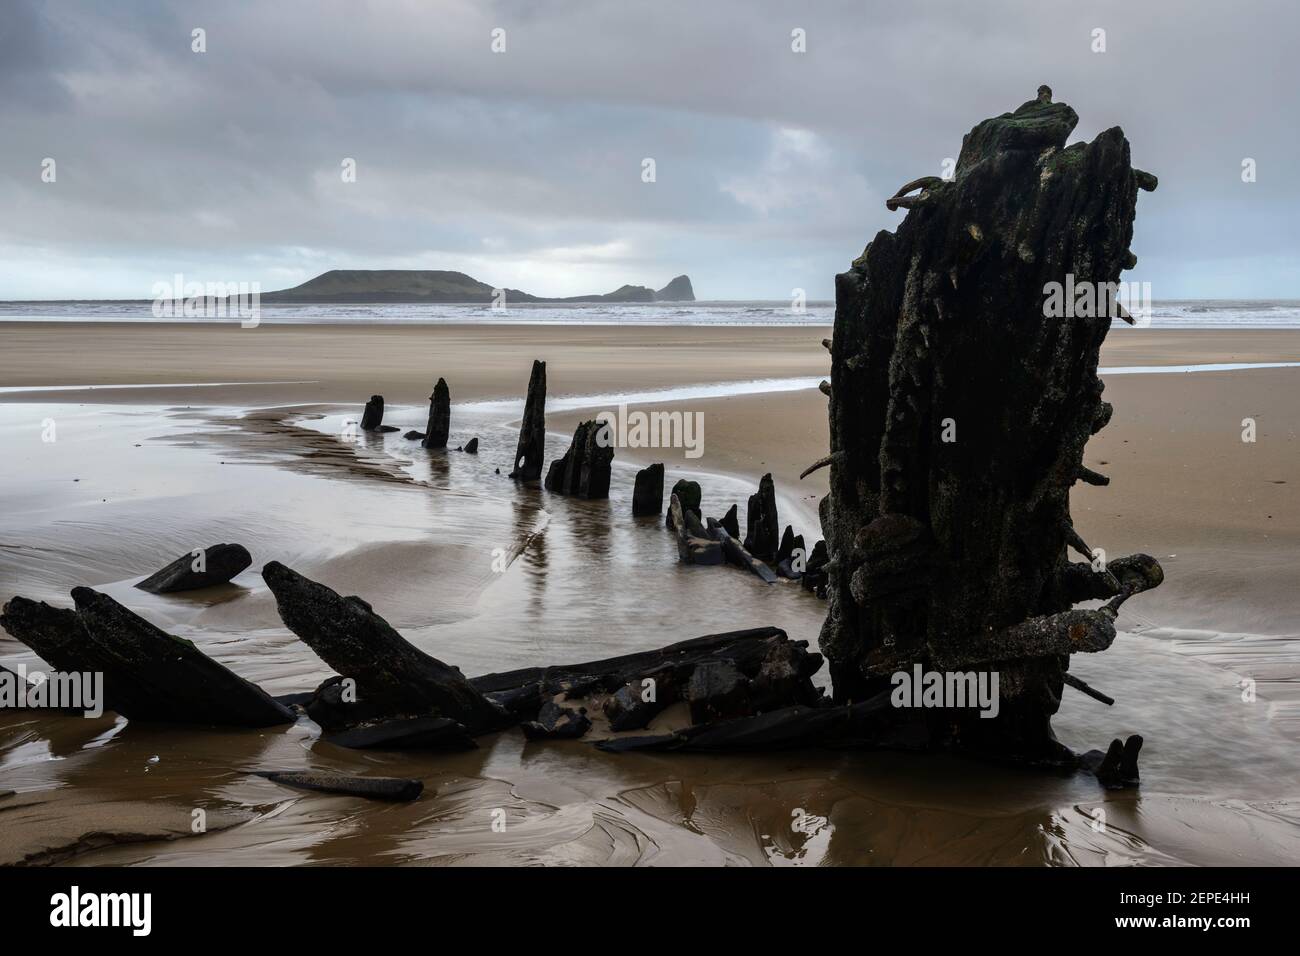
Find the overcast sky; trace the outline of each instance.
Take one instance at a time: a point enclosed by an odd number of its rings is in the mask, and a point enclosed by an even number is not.
[[[1159,191],[1140,194],[1134,249],[1140,265],[1125,278],[1151,282],[1154,298],[1300,297],[1300,54],[1300,5],[1289,1],[955,0],[949,3],[890,0],[534,0],[335,0],[192,3],[5,0],[0,25],[0,298],[149,297],[152,284],[180,271],[190,281],[260,281],[263,291],[291,286],[330,268],[455,268],[490,283],[549,296],[609,290],[626,282],[656,286],[689,272],[699,298],[788,298],[796,286],[821,299],[874,233],[900,221],[883,203],[905,180],[940,172],[974,122],[1019,106],[1045,81],[1081,114],[1076,139],[1121,124],[1131,142],[1134,164],[1160,176]],[[1241,181],[1245,158],[1256,160],[1257,182]],[[191,51],[194,28],[206,31],[206,52]],[[795,28],[806,31],[806,53],[790,49]],[[654,158],[656,182],[642,182],[643,159]],[[345,158],[356,160],[356,182],[342,182]],[[55,159],[55,182],[42,182],[44,159]],[[505,30],[505,53],[491,51],[496,28]],[[1105,29],[1105,52],[1093,52],[1095,28]]]

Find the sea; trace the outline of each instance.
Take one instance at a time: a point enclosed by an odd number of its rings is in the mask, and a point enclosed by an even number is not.
[[[501,310],[485,304],[260,304],[258,322],[290,324],[347,324],[371,322],[423,324],[485,323],[489,324],[729,326],[824,326],[834,324],[834,302],[810,301],[801,309],[792,308],[789,300],[715,301],[684,303],[625,304],[583,303],[511,304]],[[1300,328],[1300,300],[1169,300],[1152,302],[1151,328]],[[48,301],[0,302],[0,321],[107,322],[195,321],[230,322],[235,318],[155,319],[151,300],[115,301]],[[1124,322],[1115,322],[1116,329],[1129,328]]]

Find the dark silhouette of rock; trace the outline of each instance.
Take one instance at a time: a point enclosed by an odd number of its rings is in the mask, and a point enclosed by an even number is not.
[[[1076,480],[1096,480],[1082,465],[1084,445],[1110,418],[1097,371],[1100,348],[1119,305],[1068,318],[1051,314],[1050,289],[1089,283],[1100,293],[1130,265],[1137,192],[1156,181],[1131,165],[1129,145],[1119,127],[1066,147],[1078,115],[1048,95],[978,125],[965,137],[952,181],[926,176],[900,189],[887,205],[910,210],[895,232],[879,232],[847,272],[838,276],[830,387],[830,456],[830,492],[821,522],[830,559],[824,567],[830,609],[819,641],[830,661],[836,701],[863,701],[889,686],[890,674],[914,665],[999,671],[1001,708],[994,718],[981,718],[977,709],[936,710],[925,724],[925,743],[1039,762],[1077,765],[1076,758],[1053,737],[1049,721],[1059,706],[1069,654],[1108,647],[1120,603],[1163,578],[1154,559],[1132,562],[1124,578],[1071,568],[1066,545],[1081,545],[1069,517],[1069,491]],[[1115,599],[1096,611],[1069,611],[1080,589]]]
[[[510,477],[520,481],[534,481],[541,478],[545,447],[545,412],[546,378],[545,363],[535,360],[532,367],[518,444]]]
[[[638,471],[635,480],[632,504],[632,512],[634,516],[652,515],[656,516],[663,512],[664,494],[664,464],[656,463]]]
[[[269,562],[261,573],[275,596],[278,610],[286,626],[314,650],[344,680],[354,682],[357,717],[351,724],[365,723],[380,714],[390,718],[440,716],[457,720],[474,736],[509,724],[511,719],[467,682],[459,670],[441,662],[410,644],[363,600],[354,596],[346,598],[276,562]]]
[[[192,643],[163,631],[103,594],[81,586],[72,590],[76,610],[62,609],[16,596],[6,604],[0,623],[11,635],[37,653],[58,672],[102,672],[105,707],[133,720],[253,727],[264,727],[296,721],[293,711],[198,650]]]
[[[349,303],[471,303],[494,304],[500,301],[501,292],[508,303],[594,302],[615,303],[665,301],[693,301],[694,297],[688,276],[678,276],[657,293],[646,286],[625,284],[613,292],[562,297],[543,297],[512,289],[501,289],[460,272],[441,270],[383,270],[333,269],[292,288],[263,293],[261,297],[264,302],[322,304]]]
[[[364,431],[371,431],[378,430],[381,426],[384,414],[384,398],[380,395],[373,395],[366,404],[360,424],[360,429]]]
[[[259,772],[258,775],[278,784],[299,789],[396,802],[408,802],[417,799],[423,791],[423,783],[417,779],[347,775],[325,771],[281,771]]]
[[[472,437],[465,445],[463,449],[464,452],[470,454],[477,454],[479,447],[479,439],[476,437]]]
[[[677,496],[684,511],[693,512],[697,517],[702,519],[702,492],[699,483],[685,479],[679,479],[674,485],[669,496]],[[673,525],[673,517],[670,511],[666,518],[666,526],[671,529]]]
[[[745,548],[755,557],[765,561],[774,561],[779,545],[779,525],[775,498],[774,483],[769,472],[760,480],[758,493],[750,497],[747,512],[747,532],[743,543]]]
[[[541,706],[536,720],[523,722],[520,727],[528,740],[576,739],[584,735],[591,728],[591,721],[586,715],[585,708],[574,709],[563,707],[551,701],[547,701]]]
[[[664,288],[657,290],[654,294],[654,301],[695,301],[695,296],[690,278],[685,275],[680,275],[671,280]]]
[[[242,545],[222,543],[182,555],[152,575],[137,583],[135,587],[158,594],[190,590],[226,583],[249,567],[253,561],[250,553]]]
[[[409,430],[402,436],[407,440],[423,440],[426,436],[425,432],[414,430]]]
[[[611,468],[614,450],[608,439],[608,426],[594,420],[578,424],[568,449],[560,459],[552,460],[543,487],[554,493],[590,499],[608,498],[611,475]]]
[[[437,382],[430,397],[430,406],[427,429],[421,446],[431,449],[446,448],[450,425],[450,400],[448,387],[444,379],[440,377]]]

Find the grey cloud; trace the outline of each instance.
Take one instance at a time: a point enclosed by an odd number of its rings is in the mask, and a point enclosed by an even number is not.
[[[0,233],[0,298],[134,295],[177,269],[280,287],[332,266],[468,267],[487,280],[558,295],[625,281],[654,283],[688,270],[703,297],[784,297],[797,285],[819,298],[873,234],[898,222],[882,200],[905,180],[939,170],[974,121],[1019,105],[1044,81],[1081,113],[1080,138],[1122,124],[1133,144],[1135,163],[1160,175],[1161,189],[1140,199],[1134,278],[1152,281],[1156,296],[1296,294],[1295,76],[1292,44],[1300,12],[1279,2],[1189,4],[1178,2],[1062,4],[1012,0],[940,4],[834,2],[462,2],[359,5],[350,2],[101,4],[17,2],[0,27]],[[40,183],[39,162],[47,155],[58,161],[58,183]],[[807,30],[808,53],[790,52],[790,30]],[[338,178],[344,156],[359,162],[355,185]],[[207,30],[208,53],[189,51],[193,27]],[[1259,182],[1242,184],[1240,162],[1257,159]],[[489,32],[506,29],[507,53],[490,53]],[[1107,53],[1090,52],[1091,30],[1106,29]],[[658,182],[641,183],[640,162],[656,159]]]

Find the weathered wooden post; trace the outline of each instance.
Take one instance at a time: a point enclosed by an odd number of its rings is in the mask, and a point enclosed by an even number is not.
[[[439,377],[430,398],[430,408],[425,437],[422,442],[423,447],[431,449],[446,448],[450,426],[450,402],[449,389],[444,379]]]
[[[827,567],[829,611],[821,636],[839,702],[863,700],[890,687],[891,675],[920,663],[927,669],[999,672],[1001,709],[991,720],[972,710],[939,709],[910,715],[932,743],[1051,761],[1064,758],[1050,731],[1072,652],[1102,650],[1112,642],[1118,604],[1163,579],[1158,563],[1142,554],[1111,562],[1108,571],[1069,561],[1067,544],[1094,558],[1072,528],[1068,494],[1075,481],[1104,481],[1083,467],[1084,446],[1112,415],[1097,375],[1099,350],[1118,306],[1064,318],[1043,307],[1053,283],[1112,287],[1135,261],[1129,249],[1138,188],[1155,189],[1155,177],[1131,167],[1128,141],[1116,126],[1087,143],[1065,144],[1079,117],[1044,86],[1038,99],[978,125],[965,137],[952,180],[928,177],[905,186],[887,205],[910,210],[895,232],[880,231],[848,271],[838,276],[830,393],[830,494],[823,502],[822,523],[831,561]],[[1115,597],[1099,610],[1070,610],[1081,599]]]
[[[511,478],[522,481],[535,481],[541,478],[545,447],[545,420],[546,368],[544,362],[535,359],[531,371],[525,407]]]

